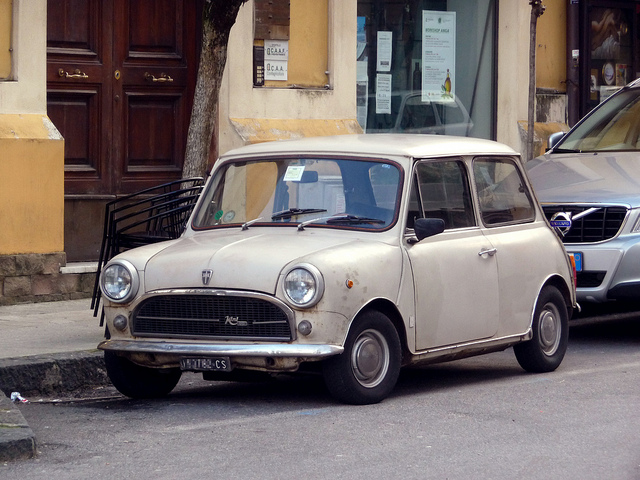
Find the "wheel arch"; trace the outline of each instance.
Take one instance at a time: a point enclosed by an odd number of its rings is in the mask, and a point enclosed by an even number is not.
[[[570,288],[562,277],[558,275],[553,275],[546,280],[540,289],[540,293],[546,286],[553,286],[559,290],[564,299],[567,310],[568,318],[571,319],[574,310],[573,301]]]
[[[365,312],[373,310],[381,313],[388,317],[396,329],[401,344],[403,365],[409,351],[407,340],[407,333],[404,321],[402,316],[394,303],[387,299],[382,298],[378,298],[368,304],[355,315],[354,320],[356,319]]]

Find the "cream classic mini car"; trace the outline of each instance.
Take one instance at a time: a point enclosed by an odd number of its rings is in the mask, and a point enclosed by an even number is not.
[[[104,350],[108,375],[120,392],[134,398],[166,395],[175,387],[183,371],[202,371],[205,379],[235,379],[250,371],[276,373],[314,370],[322,373],[331,395],[344,402],[359,404],[378,403],[392,392],[402,366],[446,361],[513,347],[518,362],[527,371],[548,372],[558,368],[567,348],[568,320],[575,305],[574,273],[562,243],[549,226],[535,200],[517,154],[505,145],[479,139],[418,135],[349,135],[249,145],[226,154],[217,162],[181,238],[129,250],[109,261],[100,277],[107,324],[107,339],[98,346]]]

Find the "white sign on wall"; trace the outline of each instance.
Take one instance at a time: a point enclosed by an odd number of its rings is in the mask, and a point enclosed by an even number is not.
[[[288,77],[287,75],[288,69],[288,41],[284,40],[264,40],[264,76],[265,80],[287,81]]]

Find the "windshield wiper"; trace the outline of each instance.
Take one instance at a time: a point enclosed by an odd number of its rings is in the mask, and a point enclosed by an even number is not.
[[[318,213],[327,211],[326,209],[312,208],[306,208],[302,209],[296,208],[292,208],[274,213],[271,217],[272,220],[280,219],[285,218],[290,218],[294,216],[305,214]]]
[[[386,221],[379,219],[364,217],[348,214],[344,215],[336,216],[330,218],[326,220],[326,224],[338,224],[342,223],[355,224],[360,224],[364,223],[371,224],[385,224]]]
[[[552,153],[582,153],[582,151],[581,150],[562,148],[555,148]]]

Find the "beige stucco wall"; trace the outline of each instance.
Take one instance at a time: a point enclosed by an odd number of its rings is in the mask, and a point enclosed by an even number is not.
[[[356,22],[357,12],[355,0],[328,0],[328,88],[291,88],[253,87],[252,59],[253,37],[253,0],[241,7],[236,23],[232,28],[223,83],[220,94],[220,109],[219,154],[224,153],[230,149],[247,143],[247,135],[241,136],[241,127],[248,125],[257,132],[263,133],[266,127],[269,131],[268,139],[285,138],[332,133],[349,133],[359,130],[356,119]],[[313,43],[309,43],[308,50],[294,50],[299,55],[308,57],[311,64],[317,57],[313,50]],[[291,127],[290,119],[302,119],[295,132]],[[259,122],[262,118],[269,122]]]
[[[253,4],[251,0],[242,8],[231,34],[228,59],[221,94],[220,113],[219,154],[246,143],[247,136],[242,136],[238,131],[248,124],[256,131],[266,125],[274,133],[277,129],[277,122],[249,122],[249,119],[304,119],[309,121],[300,123],[302,131],[293,133],[298,136],[320,132],[324,134],[330,130],[311,120],[315,119],[328,120],[336,120],[334,128],[346,132],[353,127],[349,120],[356,118],[356,64],[355,60],[357,0],[329,0],[329,89],[254,88],[252,84]],[[528,109],[529,55],[529,29],[531,10],[528,0],[499,0],[497,99],[497,140],[506,144],[519,151],[524,151],[518,122],[526,121]],[[291,128],[292,122],[282,122],[282,138],[290,138],[284,130]],[[270,133],[265,139],[275,139]],[[558,48],[549,44],[548,49]],[[238,119],[235,125],[232,119]]]
[[[499,0],[497,104],[497,140],[510,146],[519,152],[524,152],[518,125],[518,121],[526,121],[528,114],[529,56],[529,29],[531,14],[531,7],[528,0]]]
[[[46,114],[46,20],[47,4],[46,0],[13,0],[13,62],[14,66],[12,81],[0,81],[0,113],[35,113]]]
[[[10,81],[0,81],[0,255],[6,255],[61,252],[64,248],[64,140],[46,114],[46,20],[47,0],[13,0],[12,22],[13,56],[13,69]],[[4,18],[0,24],[9,24],[8,19]]]
[[[566,27],[567,17],[566,0],[545,0],[544,4],[546,8],[544,13],[537,21],[536,63],[536,86],[561,92],[566,92]]]

